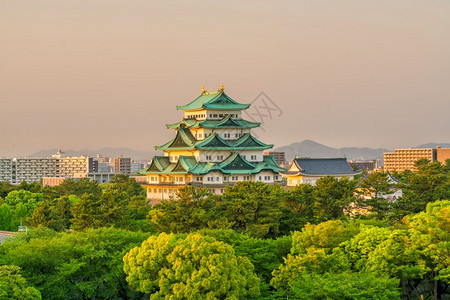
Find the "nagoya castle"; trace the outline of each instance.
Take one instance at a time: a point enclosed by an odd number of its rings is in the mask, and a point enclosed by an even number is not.
[[[163,152],[162,156],[154,156],[151,164],[145,172],[147,179],[145,185],[147,189],[147,197],[154,203],[176,197],[177,189],[183,186],[190,185],[207,187],[211,193],[222,194],[227,186],[242,181],[258,181],[271,184],[281,181],[281,176],[277,172],[284,169],[278,166],[272,155],[264,155],[264,150],[272,148],[273,144],[266,144],[254,137],[250,131],[262,124],[242,119],[242,112],[250,107],[250,104],[242,104],[235,101],[225,93],[223,84],[218,91],[207,91],[202,87],[201,95],[188,104],[175,107],[184,113],[183,118],[180,122],[166,125],[166,127],[175,131],[175,137],[168,142],[154,148]]]

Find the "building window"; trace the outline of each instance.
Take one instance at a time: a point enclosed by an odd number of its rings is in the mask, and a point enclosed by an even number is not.
[[[206,155],[206,160],[212,160],[212,156],[210,155]]]

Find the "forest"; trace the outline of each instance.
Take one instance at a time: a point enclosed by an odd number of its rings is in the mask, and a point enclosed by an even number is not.
[[[355,180],[323,178],[314,186],[306,184],[290,188],[256,182],[241,182],[227,188],[222,195],[210,194],[207,189],[189,186],[180,189],[176,200],[165,201],[153,206],[148,205],[145,190],[135,180],[124,175],[118,175],[105,185],[83,179],[78,181],[68,180],[54,187],[23,183],[17,186],[0,182],[0,231],[16,231],[21,226],[28,229],[4,240],[0,245],[0,299],[450,299],[450,159],[444,164],[419,159],[415,171],[391,174],[400,181],[394,183],[382,172],[367,173]],[[390,200],[384,196],[400,188],[404,196]]]

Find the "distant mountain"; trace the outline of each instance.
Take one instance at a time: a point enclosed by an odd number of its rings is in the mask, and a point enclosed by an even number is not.
[[[413,148],[435,148],[439,146],[442,148],[450,148],[450,143],[426,143],[428,144],[424,144]]]
[[[323,145],[311,140],[305,140],[303,141],[290,144],[290,145],[277,148],[273,151],[279,151],[286,152],[286,158],[290,161],[296,156],[320,158],[331,157],[346,157],[350,160],[374,160],[372,159],[382,160],[384,152],[390,152],[391,150],[380,148],[376,149],[370,148],[349,147],[341,148],[334,148]]]
[[[125,157],[130,157],[135,160],[140,161],[148,161],[157,153],[154,151],[139,151],[127,148],[115,148],[108,147],[99,149],[91,150],[87,149],[79,150],[62,150],[66,156],[78,156],[85,155],[93,157],[96,157],[97,154],[101,154],[103,156],[112,158],[121,156],[122,155]],[[42,150],[32,154],[29,156],[50,156],[56,153],[59,149],[48,149],[46,150]]]

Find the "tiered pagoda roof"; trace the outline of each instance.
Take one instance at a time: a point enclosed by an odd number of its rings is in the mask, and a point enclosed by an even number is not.
[[[163,145],[154,147],[155,149],[164,151],[169,150],[194,150],[198,149],[213,150],[247,150],[251,149],[258,150],[262,150],[272,148],[274,144],[266,144],[260,141],[251,135],[251,133],[247,133],[238,139],[234,140],[224,140],[215,132],[203,140],[196,140],[194,136],[191,134],[190,130],[183,127],[179,127],[175,138]]]
[[[193,128],[215,128],[213,129],[220,128],[254,128],[259,126],[262,124],[259,122],[253,122],[241,119],[234,119],[233,119],[229,115],[220,120],[198,120],[193,118],[191,119],[183,119],[182,121],[172,124],[167,124],[166,126],[167,128],[176,129],[180,127]]]
[[[230,97],[224,92],[222,87],[219,91],[209,92],[202,90],[202,94],[194,100],[186,105],[178,106],[176,108],[183,111],[202,110],[207,109],[230,110],[238,110],[247,109],[251,104],[242,104],[237,102]]]
[[[237,151],[233,151],[224,161],[219,163],[201,162],[197,162],[193,156],[180,156],[177,163],[170,163],[168,156],[155,156],[150,166],[145,173],[156,174],[185,174],[189,173],[197,175],[203,175],[213,171],[218,171],[224,174],[256,174],[265,170],[269,170],[276,173],[284,169],[278,166],[273,156],[271,155],[266,155],[262,162],[249,162],[241,155]]]

